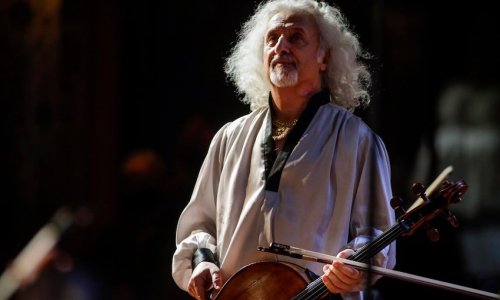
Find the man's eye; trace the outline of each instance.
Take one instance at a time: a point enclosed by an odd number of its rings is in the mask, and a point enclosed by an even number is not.
[[[267,41],[269,44],[273,44],[277,41],[278,37],[276,34],[270,34],[269,36],[268,34]]]
[[[302,38],[301,34],[297,33],[293,33],[295,34],[290,35],[289,40],[291,42],[296,42],[301,40]]]

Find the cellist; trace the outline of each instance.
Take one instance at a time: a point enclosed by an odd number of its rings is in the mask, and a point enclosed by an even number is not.
[[[250,112],[222,126],[214,136],[202,165],[190,201],[179,217],[176,235],[176,248],[172,263],[172,275],[178,286],[197,299],[207,299],[209,289],[214,296],[226,281],[247,265],[263,261],[288,261],[301,265],[311,277],[320,276],[330,295],[347,299],[363,299],[363,291],[380,277],[370,277],[369,283],[364,272],[338,262],[327,266],[257,251],[258,246],[267,246],[272,242],[279,242],[318,252],[345,257],[394,224],[395,218],[389,202],[392,195],[389,157],[382,139],[353,111],[367,106],[370,101],[369,91],[371,75],[363,60],[367,58],[355,34],[350,29],[341,12],[335,6],[313,0],[269,0],[258,5],[254,14],[243,24],[236,43],[225,61],[225,71],[244,103],[249,105]],[[395,264],[395,242],[373,256],[372,264],[391,269]],[[200,28],[200,34],[217,34],[215,28]]]

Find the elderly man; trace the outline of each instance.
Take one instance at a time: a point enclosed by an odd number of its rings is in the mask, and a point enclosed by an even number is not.
[[[377,278],[368,283],[365,273],[340,262],[326,265],[258,251],[258,247],[266,247],[274,241],[317,252],[347,257],[375,236],[380,234],[394,223],[394,215],[389,203],[391,195],[390,164],[384,143],[361,119],[353,114],[354,109],[369,102],[368,86],[370,75],[358,58],[362,53],[355,35],[349,31],[339,10],[325,3],[312,0],[272,0],[262,3],[241,30],[238,42],[227,59],[225,71],[243,96],[242,100],[250,105],[251,112],[223,126],[214,137],[200,171],[191,199],[179,218],[176,238],[177,248],[173,258],[172,275],[177,284],[195,298],[206,299],[209,289],[213,298],[235,287],[230,283],[251,265],[267,262],[297,265],[309,282],[320,275],[321,292],[308,300],[324,298],[329,293],[348,299],[363,299],[362,291]],[[263,297],[264,289],[255,283],[267,284],[260,273],[252,281],[253,288],[236,299],[289,299],[293,297],[281,292]],[[372,257],[372,263],[389,269],[395,266],[395,243],[391,244]],[[285,274],[269,269],[269,276],[279,278]],[[247,294],[256,289],[261,296]],[[289,286],[283,286],[282,291],[289,290]]]

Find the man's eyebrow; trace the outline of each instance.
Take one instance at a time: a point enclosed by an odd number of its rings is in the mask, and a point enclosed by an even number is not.
[[[280,25],[272,27],[267,31],[266,36],[270,34],[274,33],[277,31],[298,31],[302,33],[306,31],[304,29],[302,26],[298,25],[292,25],[291,27],[281,26],[283,25]]]

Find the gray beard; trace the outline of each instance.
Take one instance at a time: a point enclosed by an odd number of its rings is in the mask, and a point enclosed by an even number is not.
[[[297,84],[298,80],[298,73],[296,69],[295,68],[288,70],[282,66],[276,66],[270,70],[270,79],[273,84],[278,87],[289,87],[294,85]]]

